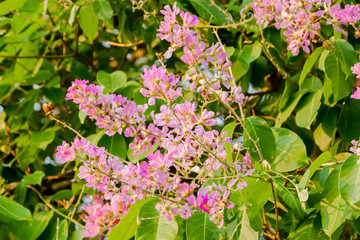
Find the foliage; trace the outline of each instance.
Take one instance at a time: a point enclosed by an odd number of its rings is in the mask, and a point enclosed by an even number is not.
[[[183,19],[182,32],[168,31],[166,24],[173,20],[168,11],[176,12],[175,8],[161,12],[165,5],[173,6],[175,1],[165,0],[120,1],[106,0],[4,0],[0,5],[0,239],[82,239],[84,235],[99,240],[104,234],[110,239],[255,239],[261,237],[267,239],[348,239],[359,237],[360,205],[359,125],[360,101],[359,25],[360,8],[349,1],[287,1],[267,0],[242,1],[184,0],[177,3]],[[127,174],[117,173],[115,181],[105,174],[107,163],[115,171],[123,160],[125,165],[136,169],[177,150],[157,142],[165,130],[158,124],[168,124],[171,129],[177,127],[155,116],[168,110],[183,111],[176,106],[190,102],[198,109],[177,122],[178,130],[174,136],[180,136],[182,124],[192,121],[204,130],[187,130],[198,138],[192,137],[193,155],[191,169],[182,166],[191,158],[185,156],[173,158],[183,161],[160,169],[188,187],[183,195],[175,188],[168,191],[155,185],[145,186],[134,195],[134,189],[129,189],[129,200],[112,197],[132,180]],[[165,85],[163,94],[151,81],[155,74]],[[208,145],[204,139],[211,130],[215,130],[212,142]],[[214,86],[209,86],[203,81],[215,75]],[[188,33],[189,39],[181,41],[176,36]],[[203,69],[210,69],[212,74],[201,76]],[[74,79],[87,79],[98,87]],[[209,202],[215,195],[220,198],[213,205]],[[104,120],[106,116],[122,116],[122,120],[111,118]],[[111,94],[117,94],[127,98],[113,98]],[[138,107],[149,103],[148,109]],[[122,112],[110,111],[122,107]],[[144,183],[144,177],[135,180]],[[99,177],[92,181],[89,176]],[[292,13],[285,16],[281,12]]]

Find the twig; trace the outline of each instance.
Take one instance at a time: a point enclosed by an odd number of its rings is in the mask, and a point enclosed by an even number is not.
[[[85,186],[87,185],[83,185],[82,189],[78,197],[78,199],[74,207],[74,209],[72,213],[71,214],[70,218],[73,218],[74,214],[75,214],[76,210],[80,203],[82,198],[83,192],[84,194]]]
[[[43,56],[39,55],[35,56],[12,56],[0,55],[0,57],[8,58],[12,58],[17,59],[17,58],[22,59],[27,58],[31,58],[42,59],[40,58],[49,59],[54,59],[71,58],[76,56],[73,54],[69,54],[67,55],[47,55]]]
[[[42,195],[42,194],[33,187],[31,185],[27,185],[27,187],[35,192],[38,196],[45,204],[45,205],[51,209],[59,215],[63,217],[76,224],[84,228],[86,227],[74,219],[71,218],[64,214],[58,210],[47,201]]]
[[[145,42],[142,40],[139,41],[134,43],[125,44],[119,43],[118,43],[110,41],[104,41],[107,43],[113,46],[120,47],[129,47],[127,48],[139,45]]]
[[[272,180],[270,180],[272,189],[272,192],[274,200],[274,205],[276,217],[276,221],[275,234],[275,238],[278,239],[278,231],[279,215],[277,205],[276,195],[275,194],[274,185]]]

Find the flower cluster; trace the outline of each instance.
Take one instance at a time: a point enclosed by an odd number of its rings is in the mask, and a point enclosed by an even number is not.
[[[123,132],[126,137],[134,137],[134,144],[130,144],[130,148],[135,149],[135,155],[148,151],[148,148],[152,149],[154,145],[158,142],[158,137],[155,135],[160,133],[159,129],[155,128],[153,124],[146,126],[145,123],[146,118],[144,114],[147,108],[147,105],[136,105],[134,101],[127,100],[127,98],[120,95],[110,94],[102,94],[104,88],[93,84],[88,85],[88,80],[75,80],[69,89],[65,100],[73,100],[73,102],[79,104],[79,109],[84,111],[88,115],[90,119],[95,119],[96,125],[100,128],[106,129],[105,134],[111,136],[117,133],[122,134]],[[148,132],[152,132],[153,134],[149,136]]]
[[[196,16],[191,15],[187,11],[186,13],[179,10],[175,3],[172,8],[170,6],[166,6],[161,12],[164,16],[165,21],[161,21],[158,36],[163,40],[170,42],[170,46],[165,54],[165,58],[170,58],[173,52],[177,49],[182,48],[184,54],[180,59],[185,63],[189,65],[189,71],[191,74],[186,75],[186,79],[191,82],[190,90],[193,91],[197,90],[204,97],[210,95],[215,91],[219,91],[221,88],[221,84],[229,89],[231,85],[229,81],[231,77],[227,69],[231,66],[231,62],[227,59],[227,55],[224,50],[222,45],[216,43],[209,47],[200,39],[200,34],[193,30],[192,27],[196,26],[199,22]]]
[[[352,152],[358,156],[360,157],[360,140],[353,140],[352,142],[351,140],[351,144],[354,146],[350,147],[350,152]],[[360,164],[360,159],[356,162],[359,164]]]
[[[360,62],[356,64],[352,67],[351,66],[352,73],[356,75],[356,79],[360,79]],[[351,98],[358,99],[360,99],[360,87],[357,87],[356,91],[351,95]]]
[[[196,101],[187,101],[182,94],[182,89],[179,85],[180,78],[163,67],[152,66],[141,75],[144,87],[140,91],[142,95],[149,98],[148,104],[162,103],[159,112],[150,112],[151,122],[146,117],[147,105],[140,105],[120,95],[103,93],[103,88],[81,80],[74,81],[66,96],[66,100],[73,100],[90,118],[95,120],[98,127],[106,130],[106,135],[122,134],[130,139],[129,148],[134,149],[133,155],[148,152],[146,159],[133,163],[112,155],[83,138],[58,146],[56,155],[63,163],[78,160],[84,163],[79,169],[78,177],[87,181],[86,185],[98,191],[102,195],[94,197],[94,203],[83,208],[88,215],[84,218],[86,225],[85,236],[92,237],[114,226],[137,200],[155,196],[161,200],[155,207],[170,220],[178,214],[185,219],[191,217],[194,211],[202,211],[211,215],[211,220],[222,226],[224,219],[224,210],[235,206],[229,200],[230,192],[247,186],[243,178],[253,173],[254,167],[246,153],[244,158],[239,157],[244,149],[237,149],[238,153],[233,162],[228,162],[224,144],[232,141],[226,132],[220,132],[211,127],[217,124],[216,113],[207,108],[208,102],[219,100],[229,108],[232,103],[242,104],[244,96],[241,92],[241,87],[231,86],[229,80],[231,79],[228,69],[231,65],[221,44],[217,43],[207,48],[197,32],[191,29],[199,23],[197,17],[179,10],[175,4],[171,7],[167,5],[163,11],[165,21],[161,22],[159,37],[172,43],[164,57],[169,58],[176,49],[183,49],[184,54],[180,59],[189,66],[185,79],[191,81],[190,90],[198,92],[203,98]],[[220,171],[224,180],[222,185],[215,184],[213,180],[219,177]]]
[[[223,210],[234,205],[227,200],[231,191],[224,187],[213,184],[209,187],[203,188],[197,183],[190,184],[185,181],[191,173],[202,174],[198,178],[199,183],[205,182],[214,177],[217,170],[221,169],[232,176],[227,186],[230,190],[238,180],[237,189],[241,189],[247,184],[241,179],[253,172],[252,165],[248,158],[233,165],[227,162],[225,149],[223,143],[231,142],[231,138],[226,137],[226,132],[221,134],[216,130],[205,130],[206,126],[210,127],[216,124],[215,113],[206,109],[199,113],[196,104],[187,101],[183,103],[162,105],[159,113],[151,113],[153,121],[146,128],[143,107],[139,106],[123,97],[118,95],[102,93],[102,88],[94,85],[88,85],[86,81],[76,80],[69,89],[66,99],[72,99],[90,118],[95,119],[98,126],[119,133],[123,133],[127,137],[135,137],[129,147],[135,149],[134,155],[143,151],[144,146],[153,146],[157,143],[162,151],[158,150],[147,155],[147,160],[133,164],[115,156],[111,156],[103,149],[91,144],[84,138],[75,140],[70,144],[65,142],[57,148],[56,156],[61,159],[63,163],[75,160],[81,160],[84,164],[80,167],[78,177],[85,180],[88,186],[102,193],[105,203],[87,207],[88,217],[84,218],[87,228],[85,235],[91,237],[96,235],[105,228],[109,228],[121,218],[121,214],[125,214],[130,205],[143,198],[156,194],[161,195],[164,200],[170,192],[174,196],[173,201],[164,201],[158,205],[158,209],[171,220],[175,214],[179,214],[184,218],[190,218],[195,207],[212,215],[212,219],[220,225],[223,224]],[[154,67],[142,76],[149,81],[158,77],[157,71],[164,75],[157,82],[165,83],[174,78],[161,68]],[[163,97],[169,96],[168,92],[176,88],[175,83],[162,89]],[[239,88],[234,88],[238,95],[234,101],[241,102],[242,98]],[[115,203],[118,207],[110,212],[106,210],[97,211],[96,208],[113,209]],[[111,119],[105,125],[103,119]],[[177,173],[171,173],[172,168],[176,169]],[[124,105],[119,105],[120,100]]]
[[[291,51],[293,55],[298,55],[301,48],[305,52],[310,53],[310,42],[312,41],[316,42],[318,38],[322,38],[320,33],[321,23],[324,22],[333,25],[336,30],[342,32],[341,28],[337,25],[352,25],[356,30],[355,36],[359,38],[359,26],[356,25],[360,19],[360,9],[358,5],[352,5],[348,4],[342,9],[339,3],[334,5],[333,6],[331,0],[306,0],[302,1],[290,0],[256,0],[251,3],[254,12],[254,16],[257,20],[257,24],[263,24],[266,28],[274,19],[275,23],[274,26],[278,29],[284,29],[283,33],[287,38],[289,44],[287,48]]]

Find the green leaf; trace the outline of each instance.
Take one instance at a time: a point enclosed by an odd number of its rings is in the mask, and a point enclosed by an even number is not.
[[[45,130],[40,132],[33,132],[31,136],[31,142],[35,145],[43,150],[45,150],[49,143],[50,144],[55,138],[55,132],[54,128],[49,128]]]
[[[232,63],[231,67],[234,77],[236,80],[239,79],[244,76],[248,72],[250,68],[250,64],[243,60],[241,53],[237,48],[235,52],[230,59]]]
[[[45,175],[45,173],[39,170],[36,170],[35,172],[29,175],[25,175],[24,178],[26,184],[36,185],[37,183],[40,187],[42,179]]]
[[[308,94],[301,99],[298,104],[298,111],[297,111],[295,120],[297,125],[300,127],[305,128],[310,130],[310,127],[312,123],[315,119],[318,113],[319,107],[320,109],[321,103],[322,91],[316,91],[318,92]]]
[[[357,62],[356,60],[357,58],[356,53],[353,47],[350,43],[343,39],[336,39],[334,43],[335,49],[335,55],[340,59],[342,67],[343,72],[348,76],[350,76],[353,74],[351,70],[351,67]]]
[[[117,240],[120,235],[122,239],[125,240],[131,239],[135,234],[137,227],[138,227],[137,222],[137,217],[142,206],[146,203],[154,200],[155,199],[151,197],[145,199],[139,200],[134,204],[132,204],[127,214],[121,218],[120,222],[113,228],[112,228],[108,237],[108,240]]]
[[[85,119],[87,115],[85,111],[81,110],[79,110],[78,116],[81,124],[84,124]]]
[[[20,240],[24,239],[25,240],[34,240],[38,238],[45,229],[47,226],[53,215],[53,211],[42,211],[35,214],[34,215],[32,220],[32,224],[22,229]]]
[[[6,223],[10,223],[16,221],[26,221],[30,222],[32,218],[31,214],[29,210],[18,203],[12,200],[11,199],[0,195],[0,222]]]
[[[189,240],[217,240],[219,239],[219,235],[217,227],[214,223],[210,221],[209,216],[210,215],[200,212],[196,212],[196,213],[186,221],[186,239]]]
[[[300,220],[300,219],[304,219],[304,212],[301,206],[300,200],[293,194],[284,186],[283,186],[281,182],[275,179],[274,178],[274,182],[279,194],[279,195],[284,202],[290,207],[295,217]]]
[[[98,146],[101,147],[105,147],[108,152],[119,157],[123,159],[125,159],[127,154],[127,144],[124,137],[122,135],[116,134],[112,136],[104,135],[98,143]]]
[[[326,240],[330,239],[321,231],[321,225],[320,216],[315,214],[314,214],[309,217],[294,231],[289,234],[289,239],[292,240],[307,240],[311,239],[322,240]]]
[[[287,104],[283,111],[280,112],[277,118],[275,126],[278,127],[280,127],[290,116],[296,107],[302,96],[308,92],[308,89],[300,89],[302,90],[298,91],[289,99]]]
[[[359,202],[360,200],[360,165],[356,162],[359,160],[359,156],[355,155],[351,155],[345,162],[342,166],[340,172],[339,184],[339,188],[341,195],[348,204],[352,205],[356,204],[356,205],[360,206]]]
[[[219,9],[208,1],[204,0],[190,0],[190,2],[197,12],[205,21],[220,25],[229,23],[229,19],[231,21],[224,13],[224,12]]]
[[[93,7],[93,5],[83,5],[80,10],[80,12],[79,17],[80,15],[79,22],[80,26],[86,36],[92,43],[95,38],[96,38],[98,31],[98,27],[99,21],[97,16],[94,12]]]
[[[236,127],[239,123],[233,122],[228,124],[222,129],[221,133],[226,132],[227,132],[226,137],[230,137],[231,138],[233,137],[233,133]],[[233,161],[232,153],[231,148],[232,148],[232,144],[231,142],[229,143],[223,142],[223,144],[225,148],[226,154],[226,158],[228,162],[232,163]]]
[[[61,190],[57,192],[50,197],[50,200],[65,200],[63,199],[69,200],[73,195],[73,194],[72,190],[68,189],[65,189]]]
[[[257,239],[259,238],[259,234],[250,226],[250,222],[246,212],[246,210],[244,207],[241,223],[240,234],[238,238],[236,239],[241,240]]]
[[[344,72],[343,73],[341,62],[333,52],[330,52],[326,58],[325,63],[325,69],[326,75],[331,81],[331,88],[333,92],[335,100],[336,101],[337,101],[349,95],[351,92],[353,85],[353,79],[348,77],[347,78]]]
[[[248,134],[249,134],[251,138],[255,141],[257,141],[257,145],[264,160],[271,162],[273,160],[275,152],[275,139],[274,135],[266,121],[256,116],[252,116],[245,119],[244,124],[245,129],[246,128],[248,135],[244,129],[244,147],[248,148],[250,157],[254,160],[258,161],[261,159],[255,145],[249,138]]]
[[[97,79],[101,85],[105,86],[107,88],[112,92],[114,92],[118,89],[126,86],[127,77],[125,73],[121,71],[116,71],[110,74],[106,73],[107,72],[100,70],[97,74]]]
[[[93,144],[97,145],[101,138],[103,137],[105,131],[104,129],[102,130],[97,133],[95,133],[91,135],[86,137],[88,141],[90,141],[91,144]]]
[[[113,12],[112,8],[110,4],[107,0],[95,0],[95,2],[93,4],[93,9],[95,13],[99,18],[99,19],[106,20],[104,19],[108,20],[111,19]]]
[[[350,101],[342,107],[342,109],[339,124],[337,125],[340,136],[348,142],[349,142],[354,139],[358,139],[360,135],[360,127],[354,127],[354,124],[358,123],[358,122],[360,118],[360,101],[357,99],[350,99]]]
[[[301,85],[306,78],[308,73],[310,73],[313,67],[319,58],[322,53],[325,49],[324,47],[319,47],[315,49],[315,50],[306,61],[303,67],[298,84],[301,86]]]
[[[155,209],[155,204],[159,202],[159,200],[154,200],[144,204],[141,208],[138,217],[138,227],[135,234],[135,240],[146,240],[150,239],[157,240],[175,240],[178,230],[178,226],[176,220],[170,221],[164,216],[161,216],[160,212]]]
[[[307,170],[301,179],[298,186],[300,190],[305,188],[307,184],[313,175],[322,164],[328,161],[331,161],[333,158],[331,153],[327,151],[327,152],[322,153],[319,157],[317,157]]]
[[[251,63],[260,57],[262,50],[262,45],[260,42],[256,41],[253,44],[249,45],[245,45],[243,49],[240,52],[240,56],[244,62],[245,62],[249,64]]]
[[[58,226],[59,226],[58,228],[51,239],[49,240],[67,240],[68,238],[68,231],[69,225],[66,219],[62,219],[64,220],[60,220]]]
[[[52,87],[54,88],[44,88],[43,91],[44,94],[47,99],[54,103],[59,104],[63,103],[64,102],[65,94],[60,88],[56,88]]]
[[[295,133],[287,129],[283,128],[279,128],[273,127],[272,130],[276,140],[276,147],[274,161],[270,162],[272,167],[277,171],[284,172],[292,171],[299,168],[304,166],[307,164],[307,160],[306,147],[300,137]]]
[[[272,191],[270,183],[256,178],[247,177],[243,179],[245,180],[248,186],[238,191],[231,195],[230,201],[234,203],[235,205],[240,206],[244,205],[246,207],[247,215],[249,219],[253,219],[260,211],[261,209],[268,201],[272,196]]]
[[[327,179],[323,193],[321,202],[320,206],[322,225],[324,232],[330,237],[341,225],[344,221],[348,210],[348,207],[345,201],[341,196],[338,187],[340,166],[333,170]]]

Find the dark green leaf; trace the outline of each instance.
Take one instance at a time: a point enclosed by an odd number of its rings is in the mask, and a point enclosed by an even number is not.
[[[209,21],[211,20],[211,23],[214,23],[219,25],[226,24],[232,19],[228,19],[227,15],[225,15],[223,11],[219,10],[216,6],[212,5],[209,1],[203,0],[190,0],[190,4],[191,3],[198,13],[204,20]]]
[[[342,138],[349,142],[354,139],[358,139],[360,135],[360,127],[354,127],[360,118],[360,100],[354,99],[350,99],[350,101],[342,107],[342,110],[339,124],[337,125],[338,127],[339,132]]]
[[[101,147],[105,147],[107,151],[123,159],[125,159],[127,154],[127,145],[125,140],[123,136],[118,134],[116,134],[112,136],[104,135],[98,143],[98,146]]]

